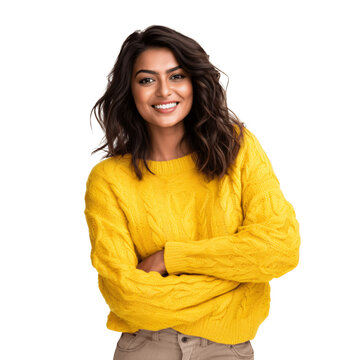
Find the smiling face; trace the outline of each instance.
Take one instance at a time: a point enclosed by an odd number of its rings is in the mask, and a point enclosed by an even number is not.
[[[138,111],[142,117],[150,127],[163,128],[179,125],[191,110],[193,99],[193,89],[190,76],[180,67],[173,53],[167,48],[152,48],[146,50],[140,54],[134,63],[131,82],[131,90]]]

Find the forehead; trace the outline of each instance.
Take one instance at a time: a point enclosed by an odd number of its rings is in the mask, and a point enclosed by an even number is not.
[[[172,51],[167,48],[151,48],[142,52],[137,58],[134,64],[133,69],[135,71],[142,69],[158,71],[163,71],[175,66],[179,65]]]

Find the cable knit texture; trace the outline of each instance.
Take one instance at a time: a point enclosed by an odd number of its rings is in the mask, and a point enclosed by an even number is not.
[[[300,242],[299,227],[292,205],[285,199],[271,164],[258,140],[249,130],[245,129],[243,142],[235,162],[229,169],[229,174],[221,179],[217,178],[207,183],[202,175],[196,168],[191,154],[168,161],[148,161],[148,166],[156,175],[149,173],[141,161],[140,167],[144,176],[139,182],[131,166],[131,155],[117,156],[103,160],[93,167],[87,180],[85,199],[85,212],[91,243],[91,261],[98,273],[99,288],[110,309],[106,325],[109,329],[121,332],[134,332],[139,329],[158,330],[170,327],[185,334],[203,337],[219,343],[234,344],[253,339],[259,326],[268,315],[270,306],[270,280],[280,277],[296,267],[298,263]],[[146,272],[136,268],[141,260],[163,249],[166,269],[169,275],[164,277],[156,271]]]

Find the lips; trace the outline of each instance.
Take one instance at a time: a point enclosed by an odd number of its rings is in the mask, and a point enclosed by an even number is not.
[[[158,106],[152,105],[152,106],[154,110],[155,111],[159,113],[166,114],[174,112],[177,109],[179,102],[171,102],[166,104],[176,104],[174,105],[167,105]]]
[[[165,105],[173,103],[177,103],[175,104],[178,105],[180,103],[176,101],[168,101],[164,102],[158,103],[151,105],[154,109],[156,107],[154,106],[161,105]]]

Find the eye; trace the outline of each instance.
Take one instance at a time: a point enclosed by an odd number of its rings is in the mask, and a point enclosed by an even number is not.
[[[176,80],[185,78],[185,76],[181,74],[176,74],[171,77],[174,77],[176,78]]]
[[[147,84],[153,81],[153,79],[149,78],[144,78],[140,80],[139,83],[142,84]]]

